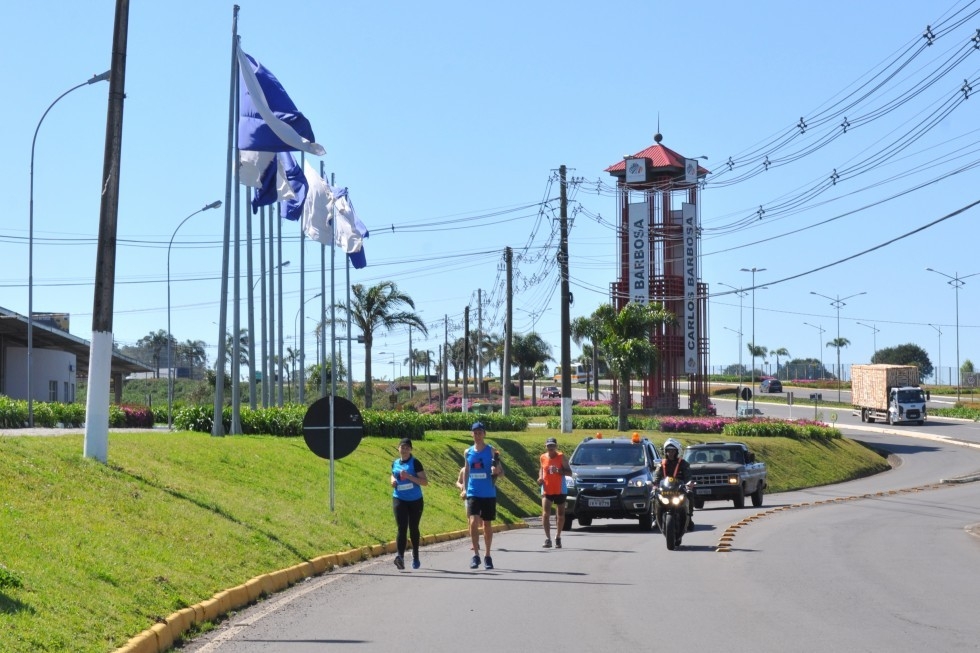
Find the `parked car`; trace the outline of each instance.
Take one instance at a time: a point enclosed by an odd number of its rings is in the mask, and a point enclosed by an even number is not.
[[[780,393],[783,391],[781,383],[778,379],[763,379],[760,385],[760,392],[765,393]]]
[[[759,417],[763,416],[763,412],[757,408],[753,408],[752,406],[740,406],[737,410],[736,417],[741,418],[746,418],[750,419],[755,417]]]
[[[543,399],[560,399],[561,395],[560,389],[555,386],[547,386],[542,388],[539,396]]]

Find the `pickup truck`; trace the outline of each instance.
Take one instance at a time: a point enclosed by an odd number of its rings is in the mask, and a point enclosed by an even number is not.
[[[702,509],[705,501],[732,500],[735,508],[744,508],[745,496],[750,496],[753,506],[758,507],[763,505],[763,496],[767,487],[767,471],[765,463],[756,460],[755,454],[742,442],[710,442],[687,446],[683,457],[690,465],[691,476],[695,483],[692,498],[695,509]]]

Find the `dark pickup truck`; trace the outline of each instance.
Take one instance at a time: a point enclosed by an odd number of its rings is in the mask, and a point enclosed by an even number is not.
[[[755,455],[745,444],[738,442],[710,442],[688,446],[685,450],[684,457],[690,465],[691,475],[695,483],[693,494],[693,504],[695,508],[702,509],[705,501],[732,500],[736,509],[744,507],[745,497],[750,495],[753,507],[762,506],[764,493],[767,487],[767,471],[765,463],[756,460]]]

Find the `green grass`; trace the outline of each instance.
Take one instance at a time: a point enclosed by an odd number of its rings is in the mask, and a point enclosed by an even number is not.
[[[335,512],[329,510],[329,464],[310,453],[302,439],[247,436],[216,438],[197,433],[110,434],[108,466],[82,458],[82,436],[0,438],[0,601],[0,650],[5,652],[52,651],[104,652],[113,650],[157,620],[258,575],[322,555],[395,539],[387,472],[396,453],[395,440],[367,437],[352,455],[335,463]],[[885,469],[882,458],[849,440],[802,442],[780,438],[755,438],[748,442],[769,465],[773,491],[830,483]],[[466,526],[455,483],[463,449],[472,441],[468,433],[430,433],[414,447],[429,476],[422,533],[452,532]],[[491,433],[488,439],[500,448],[509,474],[499,485],[499,520],[512,523],[539,512],[535,465],[545,437],[555,435],[568,453],[587,433],[568,435],[537,429],[531,433]]]

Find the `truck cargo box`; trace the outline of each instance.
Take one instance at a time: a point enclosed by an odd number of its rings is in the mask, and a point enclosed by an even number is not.
[[[874,409],[880,411],[885,411],[888,407],[888,393],[890,388],[908,386],[919,386],[918,367],[909,365],[870,364],[872,365],[851,365],[852,404],[857,407]]]

